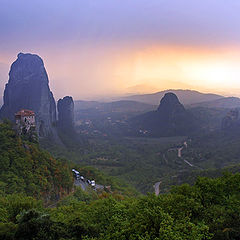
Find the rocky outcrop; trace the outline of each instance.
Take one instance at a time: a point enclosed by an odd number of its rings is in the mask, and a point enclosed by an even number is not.
[[[178,98],[175,94],[170,92],[171,93],[166,93],[162,99],[161,98],[160,104],[157,110],[157,113],[161,119],[165,119],[165,121],[169,121],[171,122],[175,121],[181,117],[185,117],[187,113],[183,105],[179,102]]]
[[[43,60],[39,56],[32,54],[26,53],[28,54],[19,53],[15,62],[11,66],[9,74],[9,80],[5,87],[4,96],[4,103],[0,111],[0,118],[8,118],[14,121],[14,114],[22,109],[27,109],[31,110],[35,112],[36,120],[36,126],[37,132],[40,137],[45,137],[51,135],[56,135],[56,132],[53,126],[56,121],[56,106],[54,98],[52,93],[49,88],[49,82],[47,73],[44,66]]]
[[[191,134],[195,129],[195,122],[193,117],[184,107],[179,101],[177,97],[174,93],[166,93],[162,99],[161,98],[160,104],[157,110],[146,113],[134,118],[132,122],[134,126],[137,126],[137,131],[146,135],[155,136],[168,136],[187,135]]]
[[[62,99],[59,99],[57,104],[58,116],[58,128],[63,131],[73,131],[74,129],[74,103],[72,97],[68,96],[67,96]]]

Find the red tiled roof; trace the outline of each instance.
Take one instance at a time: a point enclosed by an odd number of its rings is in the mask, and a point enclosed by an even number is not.
[[[23,109],[19,111],[14,115],[17,116],[33,116],[36,114],[34,112],[30,110]]]

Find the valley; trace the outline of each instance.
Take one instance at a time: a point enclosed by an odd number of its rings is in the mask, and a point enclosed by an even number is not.
[[[220,156],[219,151],[225,152],[227,148],[234,148],[234,144],[238,145],[238,137],[236,136],[231,145],[226,144],[227,138],[231,138],[231,130],[225,132],[221,130],[223,118],[228,114],[229,109],[218,107],[209,107],[209,102],[205,108],[203,100],[201,108],[200,106],[186,108],[196,120],[198,126],[196,131],[189,135],[184,136],[166,137],[151,137],[148,130],[144,128],[134,133],[131,130],[131,119],[152,109],[146,109],[139,111],[129,105],[125,111],[125,102],[119,102],[107,106],[118,106],[118,108],[105,108],[94,105],[89,108],[84,105],[83,110],[78,107],[75,115],[76,127],[77,131],[88,139],[88,144],[83,151],[80,146],[75,153],[70,154],[64,153],[67,157],[80,164],[85,165],[90,165],[104,172],[109,175],[117,177],[127,182],[137,188],[140,192],[144,193],[153,191],[152,186],[157,182],[162,182],[160,192],[168,192],[172,185],[184,183],[184,182],[193,183],[196,178],[191,176],[202,174],[210,169],[221,172],[221,170],[229,166],[240,164],[239,151],[235,150],[230,150],[235,158],[224,157],[224,161],[219,161]],[[229,102],[228,97],[225,102]],[[211,141],[215,143],[212,146]]]

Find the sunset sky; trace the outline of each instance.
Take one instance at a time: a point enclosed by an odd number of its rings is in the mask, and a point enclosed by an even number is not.
[[[8,79],[8,73],[11,63],[16,59],[16,55],[20,52],[36,53],[43,58],[49,77],[51,87],[56,99],[69,94],[76,99],[92,99],[99,97],[138,92],[151,92],[170,88],[193,89],[208,92],[214,92],[240,96],[240,0],[115,0],[5,0],[1,0],[0,17],[0,91],[3,92],[4,86]]]

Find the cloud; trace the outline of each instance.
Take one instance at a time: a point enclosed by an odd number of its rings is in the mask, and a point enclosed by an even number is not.
[[[49,1],[45,0],[37,0],[33,1],[29,0],[12,0],[10,1],[4,0],[1,3],[0,16],[0,28],[2,32],[0,40],[16,42],[40,42],[47,45],[49,41],[66,42],[87,42],[91,41],[95,42],[102,41],[112,42],[141,41],[152,41],[161,43],[204,44],[212,44],[236,42],[240,40],[239,24],[240,18],[239,14],[240,6],[239,1],[233,0],[205,0],[201,1],[183,0],[133,0],[129,1],[115,0],[92,0],[88,1],[70,0],[53,0]]]

